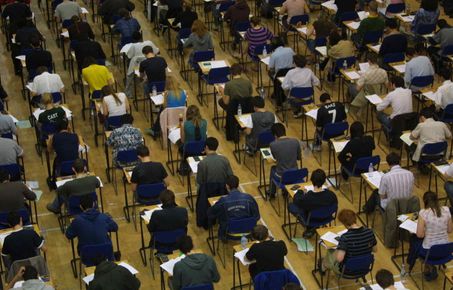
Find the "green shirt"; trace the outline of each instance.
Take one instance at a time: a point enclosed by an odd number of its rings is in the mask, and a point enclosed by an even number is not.
[[[385,21],[382,19],[378,17],[369,17],[362,20],[359,27],[357,32],[360,42],[362,42],[362,40],[366,32],[375,31],[383,31],[385,27]]]
[[[241,98],[250,97],[252,96],[253,89],[252,88],[252,84],[250,80],[241,77],[239,78],[234,78],[230,81],[225,84],[224,93],[226,95],[230,97],[230,100]]]

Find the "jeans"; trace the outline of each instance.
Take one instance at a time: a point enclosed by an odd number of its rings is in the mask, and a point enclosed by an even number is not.
[[[452,212],[453,214],[453,182],[447,181],[444,186],[445,190],[447,194],[447,196],[450,202],[450,212]]]
[[[220,10],[219,12],[220,4],[214,5],[216,4],[212,5],[212,13],[214,25],[218,28],[220,25],[220,20],[219,22],[220,14]]]
[[[275,183],[272,181],[275,179],[280,179],[280,177],[276,172],[276,166],[272,166],[270,171],[269,188],[269,193],[271,194],[275,194],[277,190]]]
[[[133,98],[133,94],[134,78],[134,73],[127,75],[126,80],[126,84],[124,92],[128,98]]]
[[[377,117],[378,121],[386,128],[383,128],[387,131],[387,135],[391,130],[392,128],[392,124],[391,123],[392,119],[386,113],[382,112],[377,112]]]
[[[317,146],[322,144],[322,130],[320,130],[316,129],[314,139],[314,145],[316,145]]]
[[[315,45],[316,43],[314,39],[308,39],[307,42],[307,47],[313,54],[315,51],[315,47],[316,49]]]
[[[365,213],[372,213],[376,208],[376,206],[380,205],[380,196],[378,192],[378,190],[374,190],[369,198],[366,202],[363,209]]]
[[[62,205],[67,203],[68,202],[68,198],[66,196],[59,194],[57,194],[57,195],[54,199],[51,204],[51,208],[52,208],[57,211],[60,211]]]

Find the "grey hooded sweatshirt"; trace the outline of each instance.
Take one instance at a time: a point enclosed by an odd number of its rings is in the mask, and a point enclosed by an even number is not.
[[[42,281],[38,279],[29,279],[31,280],[24,281],[24,282],[21,287],[17,288],[15,288],[13,289],[20,290],[53,290],[55,289],[51,286],[47,285]]]
[[[184,42],[183,46],[184,48],[191,47],[193,48],[191,55],[190,54],[190,59],[192,59],[194,52],[198,51],[202,51],[211,50],[214,48],[211,36],[209,32],[207,32],[201,37],[200,37],[195,33],[191,33],[188,39]]]
[[[174,265],[172,281],[173,290],[179,290],[184,287],[191,286],[206,284],[211,284],[220,280],[220,276],[217,269],[214,259],[212,257],[205,254],[195,253],[197,254],[190,254]]]

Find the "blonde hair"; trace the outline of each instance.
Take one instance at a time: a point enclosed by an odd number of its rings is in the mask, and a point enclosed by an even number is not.
[[[207,29],[203,21],[202,21],[198,19],[194,21],[191,28],[191,31],[196,34],[200,37],[202,37],[207,33]]]
[[[41,97],[41,103],[46,106],[47,105],[52,104],[53,102],[53,98],[51,94],[49,93],[43,93]]]
[[[180,86],[180,84],[176,79],[175,77],[170,75],[171,76],[167,76],[166,85],[166,91],[168,92],[172,92],[175,97],[178,101],[180,100],[182,96],[183,90]]]

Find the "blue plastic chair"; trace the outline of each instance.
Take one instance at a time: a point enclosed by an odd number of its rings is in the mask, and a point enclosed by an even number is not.
[[[10,180],[13,181],[20,181],[22,180],[22,176],[23,174],[22,169],[20,165],[16,163],[11,163],[13,164],[1,165],[0,166],[0,170],[3,170],[7,172],[10,176]]]
[[[299,22],[303,24],[304,25],[308,23],[309,21],[309,16],[308,14],[304,14],[302,15],[298,15],[292,16],[289,22],[290,25],[297,25]]]
[[[270,271],[262,272],[256,275],[254,279],[254,290],[273,290],[282,289],[286,284],[291,283],[295,283],[296,285],[300,285],[300,281],[298,279],[291,271],[287,269],[282,269],[284,270]]]
[[[453,243],[442,244],[434,245],[427,251],[425,256],[424,253],[419,253],[419,258],[423,260],[421,264],[422,274],[424,270],[425,265],[437,266],[444,265],[453,260]],[[424,289],[424,275],[422,275],[422,289]]]
[[[448,45],[442,49],[441,54],[441,55],[445,57],[446,56],[448,56],[453,55],[453,45]]]
[[[417,28],[415,32],[416,35],[425,35],[430,34],[434,32],[436,27],[436,24],[420,24]]]
[[[405,3],[398,3],[394,4],[389,4],[386,9],[386,14],[390,13],[393,14],[398,14],[404,12],[406,8]]]
[[[405,54],[402,52],[398,52],[400,53],[393,53],[385,54],[383,57],[383,63],[388,64],[390,63],[401,62],[405,60]]]
[[[192,33],[191,28],[181,28],[178,33],[179,40],[180,39],[185,39],[189,37],[191,33]]]
[[[94,90],[91,94],[90,92],[89,98],[92,100],[98,100],[102,98],[102,91],[100,90]]]
[[[71,25],[72,27],[73,21],[70,19],[65,19],[67,20],[63,20],[62,25],[63,28],[68,29]]]
[[[233,28],[235,32],[244,32],[248,30],[251,26],[251,25],[250,21],[246,20],[248,21],[242,21],[235,23],[234,28]]]
[[[278,188],[282,190],[285,190],[285,186],[290,184],[294,184],[306,182],[307,181],[308,173],[308,169],[306,168],[303,168],[299,169],[292,169],[284,171],[281,177],[279,178],[275,176],[272,177],[272,181],[276,186]]]
[[[230,6],[231,7],[235,2],[233,1],[229,1],[225,2],[222,2],[219,7],[219,13],[224,12],[226,12]]]
[[[202,78],[206,81],[208,85],[212,85],[225,83],[229,81],[230,69],[229,67],[221,67],[219,68],[213,68],[209,70],[208,75],[203,75]]]
[[[361,278],[365,281],[365,277],[369,272],[372,276],[372,271],[374,263],[374,257],[372,253],[368,253],[370,254],[366,254],[358,256],[346,258],[343,264],[341,273],[337,276],[338,280],[338,285],[340,285],[340,279],[357,280]],[[327,290],[329,283],[329,276],[328,274],[326,285]]]
[[[314,94],[314,92],[313,87],[294,87],[290,89],[289,96],[295,99],[292,99],[294,100],[289,99],[290,104],[294,106],[302,106],[310,104],[314,102],[313,98]]]
[[[43,123],[41,127],[41,131],[40,133],[41,139],[40,137],[41,142],[45,142],[48,138],[49,135],[52,135],[56,133],[57,132],[56,125],[57,124],[51,123]]]
[[[122,126],[123,125],[122,120],[122,115],[118,116],[109,116],[105,122],[104,124],[107,131],[108,130],[113,130]]]
[[[282,4],[286,1],[284,0],[269,0],[269,2],[268,2],[270,6],[274,7],[278,7],[282,6]]]
[[[433,143],[429,144],[425,144],[422,149],[419,161],[419,163],[424,164],[429,164],[436,161],[443,159],[446,155],[446,153],[448,146],[448,141],[444,141],[442,142]]]
[[[350,11],[348,12],[343,12],[340,16],[339,18],[340,22],[349,21],[353,21],[357,19],[359,19],[359,15],[354,11]]]
[[[343,69],[343,65],[345,60],[346,60],[347,66],[347,68],[351,68],[355,64],[357,60],[355,56],[351,56],[351,57],[344,58],[340,58],[335,61],[335,65],[334,72],[337,76],[338,75],[340,74],[340,69]]]
[[[322,132],[322,140],[327,141],[332,138],[338,137],[339,136],[346,135],[347,132],[349,128],[349,125],[347,121],[341,121],[343,122],[330,123],[325,125]]]
[[[381,38],[382,38],[383,32],[382,30],[377,30],[379,31],[371,31],[365,32],[365,33],[362,40],[362,45],[372,44],[379,43]]]
[[[23,207],[25,208],[22,208],[17,211],[22,219],[23,226],[24,225],[31,225],[30,214],[27,208]],[[9,212],[0,212],[0,230],[3,229],[11,228],[11,227],[8,222],[8,218]]]
[[[149,92],[152,93],[152,89],[154,85],[156,87],[156,91],[157,93],[161,93],[165,91],[166,86],[166,82],[164,81],[158,81],[154,82],[148,82],[147,85]]]
[[[207,50],[205,51],[196,51],[194,52],[192,60],[190,64],[192,68],[195,72],[200,73],[200,68],[198,64],[199,62],[208,61],[215,59],[215,54],[214,50]]]
[[[203,151],[205,150],[205,140],[200,140],[198,141],[188,141],[184,143],[183,152],[183,158],[185,159],[188,157],[194,156],[198,156],[203,155]]]
[[[374,156],[362,157],[356,160],[356,161],[353,167],[352,171],[347,168],[342,166],[342,170],[348,177],[349,187],[350,197],[350,201],[353,202],[353,198],[352,183],[351,181],[352,177],[361,177],[362,172],[363,173],[368,172],[369,168],[369,166],[371,163],[375,171],[379,169],[380,159],[380,155],[376,155]],[[344,194],[345,194],[342,190],[340,191]],[[341,183],[341,179],[340,178],[340,183]]]
[[[87,267],[95,266],[96,261],[98,261],[100,256],[111,261],[115,260],[114,259],[113,251],[113,247],[111,243],[104,243],[102,244],[90,245],[86,245],[81,248],[79,253],[80,257],[80,262]],[[81,272],[79,272],[79,275],[81,275]],[[80,265],[80,269],[81,271],[81,267]]]
[[[160,203],[159,196],[162,191],[166,189],[166,187],[164,183],[157,183],[153,184],[138,184],[135,194],[134,206],[136,202],[142,205],[149,205],[158,204]]]
[[[252,152],[254,153],[258,152],[261,148],[269,147],[270,143],[272,143],[275,139],[275,137],[269,129],[258,134],[256,142],[254,148],[249,148],[255,151]],[[248,162],[246,162],[246,158],[250,156],[248,154],[244,154],[244,164],[252,173],[256,175],[257,171],[256,164],[256,154],[253,155],[254,169],[254,171],[252,171],[248,164]]]
[[[125,45],[133,42],[133,38],[130,36],[121,36],[119,46],[121,48]]]
[[[74,174],[73,170],[72,169],[72,165],[73,167],[74,160],[69,160],[71,161],[65,161],[61,162],[60,166],[59,167],[59,172],[58,176],[69,176]]]
[[[191,286],[183,287],[182,290],[214,290],[213,285],[211,284],[203,284],[201,285]]]
[[[266,47],[266,50],[267,54],[271,54],[273,52],[273,48],[272,45],[266,44],[261,44],[254,47],[253,55],[251,55],[249,54],[252,60],[253,61],[259,64],[260,60],[260,58],[256,56],[263,54],[264,47]]]
[[[1,137],[2,138],[13,139],[13,133],[11,132],[7,132],[9,133],[5,133],[1,134],[0,138]]]
[[[95,208],[98,208],[98,203],[97,201],[98,199],[96,191],[85,195],[77,196],[78,195],[73,195],[69,196],[68,200],[67,209],[67,216],[74,216],[78,215],[83,212],[82,211],[80,207],[80,202],[82,197],[86,196],[90,196],[95,203]]]
[[[432,85],[434,81],[434,77],[432,75],[430,76],[420,76],[412,78],[410,85],[411,89],[413,87],[423,88]]]

